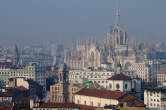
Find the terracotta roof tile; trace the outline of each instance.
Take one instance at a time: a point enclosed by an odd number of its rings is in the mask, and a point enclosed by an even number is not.
[[[75,94],[88,96],[97,97],[109,99],[120,99],[121,97],[126,95],[128,93],[117,91],[103,90],[96,89],[84,88],[82,89],[78,92]]]
[[[75,104],[71,103],[43,103],[38,107],[43,108],[63,108],[61,107],[66,108],[79,108],[79,106]]]
[[[123,74],[116,74],[111,77],[107,79],[109,80],[130,80],[132,79],[128,76]]]
[[[127,103],[127,106],[132,107],[146,107],[146,106],[143,101],[134,96],[130,95],[129,96],[125,96],[120,102],[119,105],[125,102]]]
[[[97,107],[93,107],[84,105],[75,104],[71,103],[42,103],[39,107],[40,108],[79,108],[81,110],[95,110],[96,108]],[[37,108],[38,108],[38,107],[34,107]]]
[[[16,102],[22,102],[22,103],[26,102],[30,102],[31,98],[32,99],[34,98],[30,96],[29,97],[25,97],[17,99]]]
[[[80,110],[96,110],[97,107],[88,106],[84,105],[78,105],[80,108]]]
[[[0,110],[12,110],[13,106],[11,105],[1,105],[0,103]]]
[[[22,91],[27,91],[28,89],[22,86],[18,86],[17,88]]]

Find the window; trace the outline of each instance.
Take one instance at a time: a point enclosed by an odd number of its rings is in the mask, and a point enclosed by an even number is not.
[[[77,104],[79,104],[79,100],[77,100]]]
[[[125,89],[127,89],[127,84],[125,84]]]
[[[85,106],[86,105],[86,101],[84,101]]]
[[[98,103],[98,107],[102,106],[101,105],[101,103]]]
[[[93,106],[93,102],[91,102],[91,106]]]
[[[112,88],[112,84],[109,84],[109,87]]]
[[[116,85],[117,90],[119,90],[120,86],[121,85],[117,84]]]

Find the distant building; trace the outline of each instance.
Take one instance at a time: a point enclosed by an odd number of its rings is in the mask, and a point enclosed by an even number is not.
[[[91,40],[86,40],[85,42],[79,41],[77,41],[74,47],[70,49],[66,49],[64,55],[64,60],[67,65],[72,69],[81,69],[89,67],[101,67],[102,64],[111,64],[113,68],[116,68],[117,61],[121,61],[120,62],[122,65],[124,67],[135,62],[140,59],[145,59],[147,55],[147,53],[143,52],[143,49],[139,49],[137,44],[135,43],[134,43],[131,45],[129,45],[129,42],[127,34],[127,30],[121,26],[120,21],[119,9],[116,9],[116,22],[114,26],[107,32],[107,36],[106,37],[103,41]]]
[[[45,89],[46,85],[46,81],[47,75],[44,68],[40,67],[37,63],[30,62],[32,63],[30,63],[24,67],[16,68],[0,68],[0,80],[4,81],[7,85],[8,83],[10,78],[14,78],[18,77],[17,78],[21,77],[22,79],[22,77],[26,79],[31,79],[35,81],[36,81],[43,86],[44,86]]]
[[[144,102],[135,97],[126,93],[127,92],[113,91],[105,90],[93,89],[83,88],[85,89],[81,89],[79,92],[75,93],[74,98],[74,103],[76,104],[89,106],[94,107],[103,107],[111,105],[112,106],[116,106],[122,103],[126,102],[128,104],[132,102],[133,102],[133,106],[138,106],[143,107],[147,106],[143,103]],[[136,105],[138,104],[135,102],[139,102],[140,105]]]
[[[79,85],[81,86],[74,84],[76,85],[70,85],[69,88],[68,92],[69,90],[69,95],[68,100],[69,98],[69,103],[74,103],[74,94],[83,88],[85,87],[83,86]]]
[[[50,100],[51,102],[62,103],[69,102],[68,97],[69,97],[69,93],[68,88],[69,88],[68,75],[68,69],[66,65],[65,64],[61,64],[58,70],[58,76],[59,80],[58,83],[51,86],[50,87],[50,92],[51,100]]]
[[[14,109],[17,110],[23,109],[24,110],[28,109],[32,109],[34,105],[34,98],[30,97],[25,97],[17,99],[14,103]]]
[[[157,73],[159,70],[159,65],[157,61],[144,61],[142,62],[138,62],[137,64],[137,62],[130,65],[128,67],[129,70],[135,71],[138,77],[139,78],[144,82],[149,84],[151,83],[156,84],[157,82]]]
[[[43,86],[39,85],[36,81],[31,80],[27,80],[24,78],[18,77],[20,78],[10,78],[10,80],[8,86],[10,88],[16,88],[24,90],[28,91],[27,92],[27,96],[30,96],[36,98],[42,99],[44,95],[44,93]]]
[[[23,78],[20,77],[16,78],[18,77],[14,78],[10,78],[9,81],[8,87],[20,87],[21,86],[27,89],[29,89],[29,83],[24,79],[26,78],[21,77]]]
[[[13,99],[14,95],[10,93],[6,92],[0,92],[0,104],[12,104]]]
[[[100,70],[96,70],[86,69],[84,70],[69,70],[69,82],[72,83],[76,83],[74,82],[81,83],[82,83],[90,81],[94,83],[100,84],[99,85],[104,87],[105,89],[106,87],[107,82],[108,84],[107,79],[114,75],[114,71]]]
[[[144,102],[147,106],[147,108],[157,108],[155,109],[159,108],[166,109],[166,88],[162,87],[158,87],[156,88],[150,87],[152,88],[146,88],[144,91]]]
[[[78,105],[70,103],[42,103],[42,104],[34,106],[32,110],[84,110],[79,108],[81,107],[78,106]]]
[[[14,47],[14,49],[13,62],[14,67],[15,66],[19,66],[20,64],[19,59],[20,61],[20,58],[17,46],[16,44]]]
[[[119,90],[120,91],[125,92],[133,90],[132,89],[132,79],[129,77],[123,74],[117,74],[113,76],[109,78],[108,77],[108,81],[107,85],[108,83],[107,88],[108,88],[113,91]]]
[[[164,84],[166,81],[166,71],[161,71],[157,73],[157,83],[159,86]]]

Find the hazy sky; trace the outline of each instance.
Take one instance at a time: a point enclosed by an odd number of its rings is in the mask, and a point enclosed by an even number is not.
[[[109,27],[115,23],[115,9],[118,4],[116,0],[0,0],[0,44],[9,43],[31,43],[46,40],[55,41],[59,39],[65,42],[74,38],[80,38],[84,39],[92,36],[94,37],[96,36],[104,39]],[[120,6],[120,23],[127,27],[129,37],[133,39],[137,39],[141,40],[144,39],[148,41],[166,41],[166,0],[120,0],[119,8]]]

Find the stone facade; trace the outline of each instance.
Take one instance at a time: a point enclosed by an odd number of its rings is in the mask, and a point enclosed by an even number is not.
[[[75,46],[74,47],[70,49],[66,49],[64,53],[64,62],[72,69],[81,69],[89,67],[99,67],[103,64],[112,64],[112,66],[116,71],[116,66],[118,62],[120,62],[124,68],[130,64],[131,64],[137,61],[137,60],[141,60],[147,58],[148,51],[146,50],[140,48],[137,47],[141,46],[139,44],[135,42],[129,43],[129,41],[127,35],[127,31],[120,25],[119,20],[119,11],[117,8],[116,15],[116,22],[113,28],[110,29],[107,33],[107,38],[102,41],[91,40],[83,42],[79,41],[77,41]]]
[[[68,89],[69,85],[68,80],[68,70],[66,65],[64,64],[60,65],[60,66],[58,70],[58,76],[59,80],[58,83],[51,86],[50,85],[50,90],[51,102],[62,103],[68,102],[69,101],[68,99],[69,93]]]

